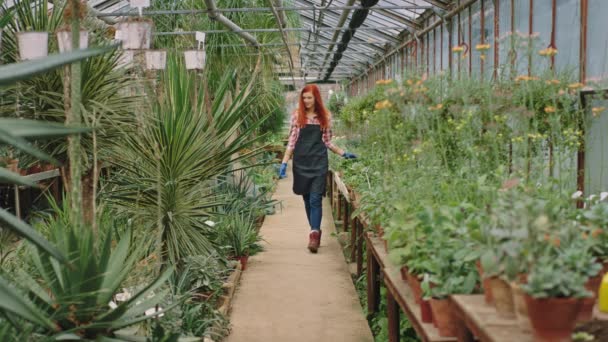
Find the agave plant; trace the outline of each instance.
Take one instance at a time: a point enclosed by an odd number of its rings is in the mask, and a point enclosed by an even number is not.
[[[243,129],[242,121],[247,117],[247,99],[243,90],[232,98],[229,94],[234,74],[228,74],[214,96],[211,107],[207,107],[204,95],[197,92],[196,78],[189,74],[178,58],[169,58],[163,78],[163,88],[151,107],[151,112],[145,116],[145,122],[140,133],[129,137],[124,145],[118,147],[114,161],[122,170],[112,181],[115,187],[107,192],[108,198],[125,215],[148,234],[155,232],[157,239],[157,247],[161,249],[161,254],[175,264],[186,255],[205,255],[214,249],[207,235],[209,228],[204,223],[223,202],[222,196],[217,193],[216,177],[232,171],[234,165],[261,152],[261,148],[239,154],[244,149],[249,147],[262,138],[252,138],[251,132],[257,128],[256,124]]]
[[[62,338],[77,338],[94,339],[101,336],[115,337],[115,331],[150,319],[164,311],[155,309],[153,314],[145,315],[146,311],[154,308],[169,292],[169,288],[158,290],[171,275],[173,268],[169,266],[165,272],[127,300],[117,305],[111,305],[113,297],[119,290],[143,254],[146,245],[135,241],[129,229],[122,235],[113,249],[114,232],[118,230],[113,220],[103,220],[100,231],[105,233],[100,245],[92,230],[88,226],[76,227],[70,224],[69,210],[66,206],[63,211],[57,208],[59,214],[47,220],[46,225],[50,234],[50,240],[67,256],[69,263],[58,263],[46,253],[32,249],[31,254],[35,272],[32,276],[22,271],[14,277],[17,283],[22,285],[24,290],[9,285],[6,278],[0,277],[1,308],[35,325],[37,334]],[[174,301],[166,310],[178,305],[180,301]]]

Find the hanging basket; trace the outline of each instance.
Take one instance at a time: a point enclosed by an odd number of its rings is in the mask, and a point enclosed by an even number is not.
[[[48,32],[17,32],[17,37],[18,41],[20,60],[28,60],[40,58],[48,56]]]
[[[184,51],[184,55],[185,59],[186,69],[191,70],[200,70],[204,69],[205,64],[206,60],[206,52],[203,50],[187,50],[189,51]]]
[[[167,53],[163,50],[151,50],[145,52],[146,69],[151,70],[164,70],[166,65],[166,57]]]
[[[72,50],[72,31],[57,31],[58,46],[61,53],[68,52]],[[86,49],[88,46],[88,31],[84,30],[80,31],[80,35],[79,39],[80,49]]]
[[[150,49],[152,37],[153,23],[151,20],[142,20],[140,21],[126,21],[117,24],[117,28],[115,36],[116,39],[122,41],[122,47],[125,49]]]
[[[134,51],[130,50],[122,50],[119,57],[117,61],[117,68],[127,68],[131,67],[134,59]]]

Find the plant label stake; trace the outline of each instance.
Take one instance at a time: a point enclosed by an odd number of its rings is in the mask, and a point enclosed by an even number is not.
[[[205,33],[200,31],[196,31],[195,36],[195,40],[197,41],[198,45],[198,49],[201,50],[201,46],[202,46],[202,50],[204,50],[204,43],[206,35]]]
[[[143,8],[147,8],[150,7],[150,0],[130,0],[130,6],[132,7],[136,7],[138,10],[139,16],[142,17],[143,15]]]

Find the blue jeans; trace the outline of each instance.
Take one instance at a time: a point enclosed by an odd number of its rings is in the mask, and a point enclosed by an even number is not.
[[[312,230],[320,230],[321,221],[322,217],[322,194],[313,192],[308,194],[303,195],[307,217]]]

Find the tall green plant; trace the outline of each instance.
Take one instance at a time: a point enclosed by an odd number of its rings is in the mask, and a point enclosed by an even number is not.
[[[233,83],[234,74],[226,75],[221,85],[216,91],[210,108],[206,107],[206,98],[198,90],[196,77],[188,73],[178,59],[171,58],[163,75],[161,94],[154,100],[149,113],[145,114],[144,127],[138,135],[130,136],[125,145],[117,148],[115,161],[123,170],[114,180],[115,187],[108,195],[111,202],[115,203],[120,211],[130,218],[145,232],[155,232],[160,250],[164,258],[176,263],[185,256],[207,254],[214,248],[208,237],[208,228],[203,222],[214,214],[214,209],[223,203],[222,195],[215,193],[217,176],[230,172],[235,163],[258,154],[262,150],[256,149],[246,153],[237,153],[250,147],[261,138],[251,137],[257,125],[243,128],[243,122],[250,115],[247,110],[248,99],[243,91],[230,98],[228,91]]]

